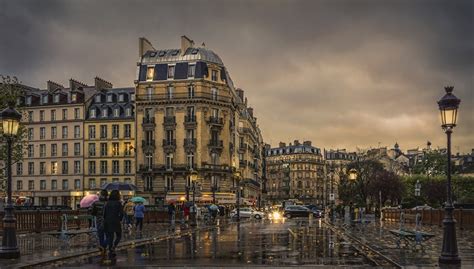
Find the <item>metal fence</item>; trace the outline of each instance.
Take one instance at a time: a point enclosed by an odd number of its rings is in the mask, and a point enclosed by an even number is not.
[[[437,225],[442,226],[442,222],[444,217],[444,209],[426,209],[422,210],[404,209],[382,209],[382,220],[386,221],[399,222],[400,220],[400,213],[403,212],[404,214],[404,218],[406,223],[415,223],[415,217],[417,213],[421,213],[421,221],[423,225]],[[474,228],[474,209],[454,209],[454,217],[457,222],[457,227],[462,228]]]

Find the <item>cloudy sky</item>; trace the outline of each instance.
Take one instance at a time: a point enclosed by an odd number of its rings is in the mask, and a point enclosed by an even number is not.
[[[187,35],[198,44],[204,43],[221,56],[236,85],[245,90],[249,103],[253,106],[266,142],[276,145],[279,141],[312,140],[315,145],[322,148],[346,148],[351,149],[393,145],[397,140],[403,150],[425,145],[428,139],[436,146],[444,146],[445,137],[439,125],[437,101],[444,93],[443,86],[455,85],[455,95],[462,99],[459,121],[453,136],[454,151],[468,152],[474,147],[474,1],[309,1],[197,1],[27,1],[0,0],[0,74],[17,75],[24,84],[44,88],[48,79],[66,84],[70,77],[90,84],[96,75],[111,81],[116,86],[132,86],[136,69],[138,37],[145,36],[158,48],[178,48],[180,35]]]

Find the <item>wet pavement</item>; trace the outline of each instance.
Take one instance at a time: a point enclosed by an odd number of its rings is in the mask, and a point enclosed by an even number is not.
[[[337,235],[323,223],[319,220],[315,220],[310,223],[306,220],[290,220],[275,222],[265,220],[232,225],[225,225],[210,230],[193,232],[177,238],[171,238],[150,244],[126,248],[117,252],[117,261],[116,266],[126,268],[137,266],[195,266],[203,267],[212,266],[237,266],[235,267],[264,265],[271,266],[327,266],[354,268],[370,267],[375,265],[371,260],[367,258],[353,245],[348,241]],[[75,267],[100,268],[100,262],[98,257],[90,257],[55,264],[50,267]]]

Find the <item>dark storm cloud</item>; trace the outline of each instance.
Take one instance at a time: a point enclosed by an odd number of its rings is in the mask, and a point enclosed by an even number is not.
[[[48,79],[64,83],[71,77],[90,83],[95,75],[99,75],[119,86],[133,85],[137,58],[137,38],[145,35],[158,49],[179,47],[179,36],[186,34],[199,44],[203,42],[220,55],[230,72],[235,84],[245,90],[250,103],[254,107],[266,140],[274,145],[281,140],[310,139],[319,147],[366,147],[380,144],[391,146],[397,141],[404,148],[421,146],[428,140],[442,147],[445,137],[439,127],[436,101],[443,95],[443,86],[454,83],[456,95],[462,99],[459,125],[455,131],[454,145],[465,151],[474,146],[474,102],[472,77],[474,72],[473,1],[302,1],[0,1],[0,73],[16,74],[25,83],[42,88]]]

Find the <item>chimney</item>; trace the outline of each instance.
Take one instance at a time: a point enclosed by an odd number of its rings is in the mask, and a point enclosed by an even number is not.
[[[94,79],[94,85],[96,90],[107,89],[109,89],[113,88],[113,84],[97,76]]]
[[[194,41],[188,38],[188,37],[184,35],[182,36],[181,37],[181,55],[183,55],[185,54],[187,49],[193,47],[194,45]]]
[[[303,144],[305,146],[311,146],[312,144],[312,142],[310,141],[304,141]]]
[[[50,80],[48,80],[47,83],[47,90],[49,91],[59,89],[57,88],[64,89],[64,86],[58,83],[54,82]]]
[[[248,110],[248,112],[253,119],[253,109],[254,108],[250,107],[246,110]]]
[[[299,146],[300,145],[299,140],[294,140],[294,144],[295,146]]]
[[[152,51],[156,50],[153,46],[150,41],[149,41],[144,37],[140,37],[139,40],[139,57],[142,57],[147,51],[154,50]]]
[[[81,87],[87,87],[89,86],[83,83],[78,81],[71,78],[69,81],[70,92],[71,91],[76,90]]]
[[[245,100],[244,99],[244,91],[242,89],[238,88],[236,90],[237,95],[240,97],[241,101]]]
[[[286,144],[284,142],[280,142],[279,145],[280,148],[286,147]]]

